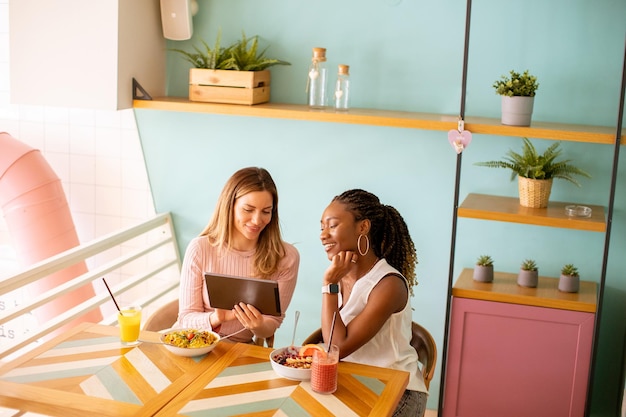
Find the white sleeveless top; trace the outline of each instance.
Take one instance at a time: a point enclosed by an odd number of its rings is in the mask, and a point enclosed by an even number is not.
[[[410,343],[412,336],[412,311],[409,297],[403,310],[397,313],[392,314],[375,336],[357,350],[342,360],[395,369],[404,370],[410,372],[410,377],[407,389],[429,393],[424,383],[422,374],[418,368],[418,357],[417,353]],[[347,303],[340,309],[340,316],[347,326],[365,307],[371,291],[382,278],[391,273],[402,276],[397,270],[389,265],[385,259],[381,259],[367,274],[356,281]]]

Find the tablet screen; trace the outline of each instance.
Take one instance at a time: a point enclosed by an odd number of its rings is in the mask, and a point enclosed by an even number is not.
[[[280,316],[281,311],[278,284],[276,281],[232,276],[212,273],[205,273],[205,279],[208,296],[211,307],[230,310],[237,304],[241,302],[255,306],[262,314]]]

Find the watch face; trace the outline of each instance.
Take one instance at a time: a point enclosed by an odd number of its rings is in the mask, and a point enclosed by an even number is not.
[[[339,285],[337,284],[330,284],[329,287],[330,293],[335,294],[339,293]]]

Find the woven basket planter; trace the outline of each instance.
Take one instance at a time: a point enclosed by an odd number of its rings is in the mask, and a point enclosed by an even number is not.
[[[520,205],[531,208],[543,208],[547,207],[551,191],[553,179],[541,180],[532,179],[518,176],[518,182]]]

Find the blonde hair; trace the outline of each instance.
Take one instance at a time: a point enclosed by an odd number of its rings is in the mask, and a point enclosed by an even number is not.
[[[280,260],[285,254],[279,223],[278,208],[278,195],[276,186],[269,172],[262,168],[254,167],[242,168],[233,174],[225,184],[219,197],[215,209],[209,222],[200,235],[205,236],[209,239],[210,244],[223,248],[231,249],[234,218],[234,204],[237,199],[251,192],[266,191],[271,194],[273,202],[271,219],[259,236],[253,261],[254,268],[259,277],[266,278],[277,272]]]

